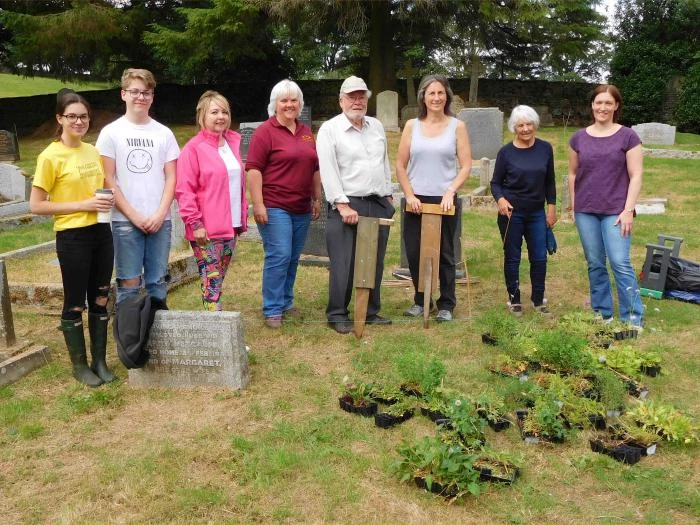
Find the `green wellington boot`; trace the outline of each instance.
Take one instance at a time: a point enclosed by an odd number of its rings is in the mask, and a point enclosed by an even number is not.
[[[79,382],[92,387],[100,386],[103,382],[98,376],[94,374],[87,364],[86,350],[82,319],[74,320],[61,319],[61,324],[60,329],[63,333],[73,368],[73,375]]]
[[[91,342],[90,346],[92,358],[91,370],[105,382],[112,382],[117,378],[107,366],[106,361],[106,349],[108,330],[108,324],[109,318],[108,314],[100,314],[88,313],[88,324]]]

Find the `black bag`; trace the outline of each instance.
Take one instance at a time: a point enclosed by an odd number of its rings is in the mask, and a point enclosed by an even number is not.
[[[678,290],[697,293],[700,293],[700,264],[680,258],[671,256],[669,259],[669,264],[665,284],[665,289],[670,290]],[[662,258],[662,254],[654,254],[650,271],[656,273],[660,272]]]
[[[157,308],[152,308],[151,297],[147,294],[129,296],[119,303],[113,324],[113,331],[119,358],[127,369],[142,368],[148,362],[150,355],[146,348],[150,329],[154,319]]]

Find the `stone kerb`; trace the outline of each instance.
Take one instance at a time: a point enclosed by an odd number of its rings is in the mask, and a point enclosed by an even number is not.
[[[147,348],[151,357],[144,368],[129,370],[129,383],[136,387],[150,387],[183,388],[203,386],[224,387],[243,389],[247,387],[250,380],[248,364],[243,335],[243,324],[240,312],[224,312],[158,311],[151,329]]]
[[[674,145],[675,141],[676,127],[662,123],[653,122],[649,123],[644,123],[632,126],[632,128],[639,136],[644,145],[650,144],[665,145]]]
[[[398,98],[398,93],[394,91],[383,91],[377,95],[376,110],[377,119],[382,123],[386,131],[399,131],[398,122],[399,115]]]
[[[497,108],[465,108],[459,112],[457,116],[460,120],[464,121],[468,128],[472,159],[479,159],[486,158],[491,159],[495,159],[497,154],[503,143],[503,121],[504,113]]]

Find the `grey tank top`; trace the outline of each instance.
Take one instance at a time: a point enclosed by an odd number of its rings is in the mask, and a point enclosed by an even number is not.
[[[435,137],[425,137],[422,132],[422,122],[416,118],[413,125],[408,170],[408,176],[414,194],[428,196],[442,196],[457,174],[456,128],[459,120],[451,116],[449,122],[443,133]]]

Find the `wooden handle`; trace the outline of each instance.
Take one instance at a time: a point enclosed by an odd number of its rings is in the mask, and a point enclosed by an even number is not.
[[[453,206],[447,211],[443,211],[440,204],[434,204],[422,203],[422,214],[448,215],[455,215],[455,206]],[[409,207],[407,203],[405,211],[409,213],[415,213]]]

